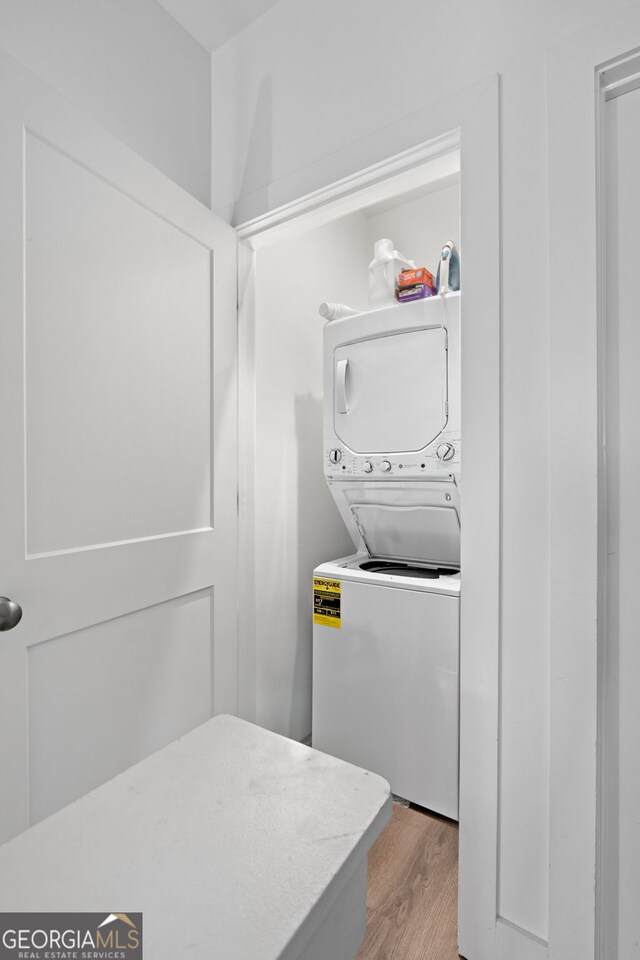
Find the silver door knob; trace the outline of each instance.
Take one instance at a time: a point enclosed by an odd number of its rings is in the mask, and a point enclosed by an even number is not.
[[[0,597],[0,631],[5,631],[13,629],[20,621],[22,617],[22,609],[19,604],[5,597]]]

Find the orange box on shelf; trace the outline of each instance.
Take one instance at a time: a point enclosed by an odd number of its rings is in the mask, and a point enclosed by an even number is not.
[[[420,268],[412,269],[403,271],[398,275],[397,282],[397,287],[406,287],[413,286],[419,283],[424,283],[435,288],[435,284],[434,277],[425,266]]]

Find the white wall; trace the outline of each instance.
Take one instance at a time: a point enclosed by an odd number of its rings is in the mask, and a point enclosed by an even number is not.
[[[406,0],[392,12],[382,0],[351,0],[318,4],[307,0],[282,0],[273,10],[212,56],[213,114],[217,140],[227,146],[213,158],[212,205],[226,216],[245,219],[267,210],[273,196],[289,200],[349,172],[336,166],[340,149],[348,146],[363,166],[383,158],[357,150],[366,137],[457,89],[498,71],[501,75],[502,255],[503,315],[502,348],[502,605],[500,786],[499,907],[501,916],[546,940],[548,931],[549,807],[549,537],[549,332],[545,267],[547,260],[547,49],[558,40],[627,6],[612,0],[545,0],[538,4],[491,0],[483,4],[456,2],[445,8]],[[415,142],[422,140],[420,128],[415,129]]]
[[[210,197],[211,116],[210,103],[210,55],[154,0],[0,0],[0,45],[3,49],[146,159],[207,205]]]
[[[366,306],[368,242],[364,217],[358,214],[319,228],[310,233],[260,249],[256,254],[255,375],[255,575],[256,719],[259,724],[300,740],[311,732],[311,577],[315,564],[354,552],[353,547],[324,479],[322,449],[322,333],[324,322],[317,310],[323,300],[341,301],[361,308]]]

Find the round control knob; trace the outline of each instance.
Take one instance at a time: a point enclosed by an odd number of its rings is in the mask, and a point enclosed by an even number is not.
[[[363,471],[367,474],[368,474],[372,473],[373,469],[373,465],[371,461],[365,461],[363,464]]]
[[[391,464],[388,460],[384,460],[380,462],[380,469],[381,471],[386,473],[390,471],[391,469]]]
[[[436,451],[436,454],[439,459],[445,461],[449,461],[454,458],[455,452],[455,447],[450,443],[446,442],[439,445]]]
[[[338,464],[342,457],[342,453],[340,449],[332,449],[329,453],[329,461],[333,464]]]

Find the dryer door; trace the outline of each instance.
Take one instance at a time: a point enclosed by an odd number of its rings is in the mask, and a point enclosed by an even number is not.
[[[447,333],[442,327],[432,327],[364,339],[338,347],[334,353],[334,427],[336,435],[349,449],[357,453],[398,453],[421,450],[436,439],[447,423]]]

